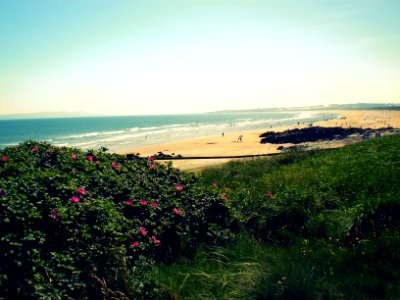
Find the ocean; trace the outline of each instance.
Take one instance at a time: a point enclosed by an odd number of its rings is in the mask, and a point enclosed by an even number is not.
[[[104,147],[113,152],[140,146],[151,145],[214,135],[221,135],[222,133],[241,132],[260,129],[267,130],[276,127],[310,123],[335,118],[336,114],[326,112],[272,111],[253,111],[239,112],[225,112],[179,115],[120,116],[97,117],[61,118],[33,119],[0,120],[0,148],[16,145],[26,140],[44,141],[61,146],[71,146],[80,148],[84,150]]]

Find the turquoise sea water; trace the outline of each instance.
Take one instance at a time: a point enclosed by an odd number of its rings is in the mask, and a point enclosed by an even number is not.
[[[258,129],[267,130],[274,127],[307,123],[334,118],[337,115],[330,113],[302,112],[294,111],[285,111],[283,112],[241,112],[211,113],[183,115],[130,116],[96,117],[65,118],[11,120],[0,120],[0,148],[15,145],[26,140],[48,141],[50,143],[62,146],[73,146],[84,149],[97,149],[104,146],[111,151],[116,151],[140,146],[157,144],[194,138],[233,132],[241,132]]]

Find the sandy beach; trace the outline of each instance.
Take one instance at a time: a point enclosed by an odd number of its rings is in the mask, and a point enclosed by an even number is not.
[[[260,144],[260,140],[259,135],[271,129],[261,129],[256,131],[241,132],[237,132],[229,134],[212,136],[177,142],[133,148],[124,150],[119,152],[121,154],[138,153],[142,156],[146,156],[153,155],[159,152],[171,155],[181,155],[185,157],[202,156],[227,156],[254,155],[274,153],[282,152],[276,149],[280,146],[291,146],[291,144]],[[338,126],[343,127],[380,128],[385,128],[389,126],[396,128],[400,128],[400,111],[378,110],[342,110],[338,111],[330,111],[340,115],[339,119],[317,122],[312,125],[319,126],[333,127]],[[203,159],[199,160],[189,159],[172,161],[174,167],[184,170],[195,170],[214,165],[225,163],[232,159]],[[324,142],[306,143],[312,148],[328,148],[341,147],[347,144],[356,142],[361,140],[353,137],[342,140],[337,140]],[[283,131],[289,129],[306,127],[302,126],[282,127],[273,129],[275,131]],[[242,142],[238,141],[239,135],[243,135]]]

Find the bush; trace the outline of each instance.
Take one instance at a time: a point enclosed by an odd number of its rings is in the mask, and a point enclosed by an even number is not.
[[[148,298],[157,293],[157,286],[149,279],[148,272],[156,261],[172,262],[182,255],[191,255],[197,243],[224,240],[230,238],[228,209],[218,193],[204,190],[198,183],[197,177],[192,174],[183,174],[168,166],[156,164],[153,159],[127,158],[119,155],[106,153],[106,149],[84,152],[77,149],[56,147],[49,144],[30,141],[0,151],[0,251],[0,298],[14,299],[29,298],[51,299],[64,298]]]

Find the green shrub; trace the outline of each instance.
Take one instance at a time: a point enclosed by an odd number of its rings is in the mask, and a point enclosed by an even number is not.
[[[229,211],[219,194],[204,190],[194,175],[181,173],[169,166],[158,165],[152,159],[126,158],[119,155],[105,153],[106,149],[84,152],[77,149],[52,146],[48,144],[29,141],[18,146],[0,151],[0,242],[0,298],[15,299],[28,298],[54,299],[60,298],[148,298],[157,293],[157,287],[147,274],[156,261],[170,262],[176,260],[183,254],[190,256],[194,253],[194,249],[200,242],[212,242],[229,238]]]

